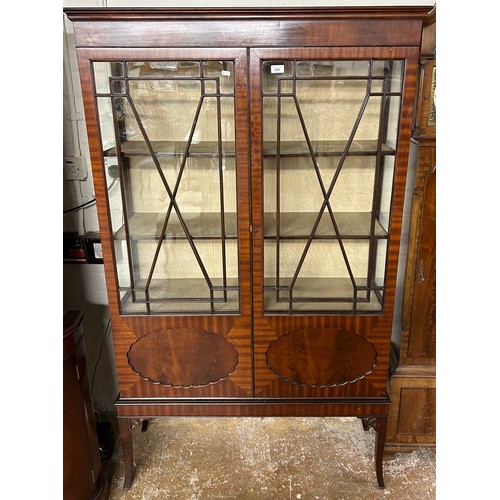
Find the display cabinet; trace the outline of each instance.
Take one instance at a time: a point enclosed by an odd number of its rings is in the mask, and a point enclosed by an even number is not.
[[[120,392],[116,405],[125,460],[125,487],[131,486],[133,467],[131,427],[143,419],[176,415],[314,416],[356,416],[376,430],[375,459],[378,484],[383,487],[382,462],[390,400],[386,392],[402,212],[422,23],[429,9],[413,7],[387,8],[203,9],[69,9],[65,11],[74,26],[99,217]]]

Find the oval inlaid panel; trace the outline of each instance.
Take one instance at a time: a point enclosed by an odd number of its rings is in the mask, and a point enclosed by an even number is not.
[[[267,352],[267,362],[271,370],[278,376],[286,381],[300,385],[314,387],[336,386],[354,382],[370,374],[376,363],[377,353],[374,345],[363,337],[357,334],[346,331],[331,329],[308,329],[293,332],[282,336],[272,343]]]
[[[238,354],[233,344],[225,338],[217,334],[198,329],[180,328],[176,329],[160,330],[141,336],[130,348],[127,354],[129,363],[133,371],[143,378],[157,384],[179,387],[186,387],[205,386],[219,381],[225,378],[234,371],[238,362]]]

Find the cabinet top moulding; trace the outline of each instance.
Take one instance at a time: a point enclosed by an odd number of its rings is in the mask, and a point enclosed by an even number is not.
[[[332,7],[291,7],[257,8],[240,7],[226,8],[206,7],[194,8],[132,7],[126,8],[114,7],[70,7],[63,9],[69,18],[74,21],[123,20],[167,20],[178,19],[183,20],[222,19],[230,18],[235,19],[252,19],[256,20],[271,19],[288,19],[292,18],[305,19],[318,19],[367,18],[371,19],[378,18],[397,18],[410,19],[415,18],[422,19],[428,15],[433,6],[400,6],[358,7],[354,6]]]
[[[102,8],[65,8],[64,13],[76,24],[75,39],[77,47],[149,47],[160,46],[183,47],[220,46],[228,47],[317,46],[420,46],[423,20],[427,17],[432,6],[386,6],[380,7],[242,8]],[[129,22],[141,22],[131,30]],[[317,22],[323,24],[319,30]]]

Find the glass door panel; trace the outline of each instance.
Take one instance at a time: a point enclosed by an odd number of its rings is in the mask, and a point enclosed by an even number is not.
[[[235,100],[234,61],[204,60],[125,60],[112,62],[94,62],[93,67],[103,149],[107,172],[107,187],[115,249],[116,267],[122,314],[237,314],[239,310],[239,292],[235,141]]]
[[[298,60],[262,61],[264,224],[264,312],[269,314],[340,313],[382,313],[383,307],[390,214],[394,173],[394,163],[401,104],[404,63],[398,60],[371,60],[314,61]]]

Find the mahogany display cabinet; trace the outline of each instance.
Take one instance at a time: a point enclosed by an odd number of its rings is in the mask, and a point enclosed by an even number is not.
[[[384,487],[382,464],[390,402],[387,386],[403,203],[423,19],[430,9],[419,7],[350,8],[187,9],[141,8],[69,8],[64,11],[73,22],[97,202],[119,386],[116,404],[125,463],[125,488],[131,485],[133,472],[132,425],[149,418],[177,416],[355,416],[376,430],[375,460],[378,485]]]

